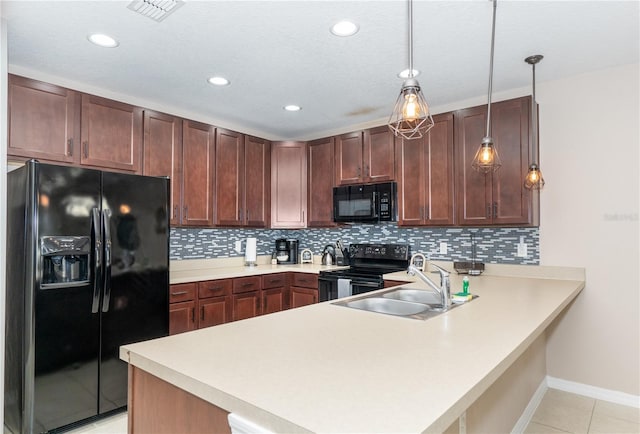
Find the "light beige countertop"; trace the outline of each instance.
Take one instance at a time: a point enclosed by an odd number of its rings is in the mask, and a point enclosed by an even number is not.
[[[258,266],[248,267],[244,265],[244,259],[239,257],[219,259],[187,260],[170,261],[170,284],[175,284],[218,279],[242,277],[274,273],[289,272],[300,272],[317,274],[322,270],[339,269],[348,267],[340,266],[329,266],[321,265],[321,260],[319,256],[314,257],[314,263],[310,264],[301,264],[271,265],[270,260],[270,256],[258,256]]]
[[[275,432],[441,432],[459,417],[529,346],[585,286],[584,269],[528,266],[489,266],[484,275],[471,277],[470,290],[478,298],[434,318],[418,320],[352,309],[327,302],[121,347],[122,359],[215,405]],[[452,292],[460,291],[462,276],[451,275]],[[408,279],[405,272],[387,278]],[[410,286],[425,287],[420,281]]]

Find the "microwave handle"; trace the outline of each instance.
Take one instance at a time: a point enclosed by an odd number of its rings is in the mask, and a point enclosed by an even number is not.
[[[374,190],[373,194],[372,207],[372,217],[377,218],[379,217],[379,209],[378,196],[378,192]]]

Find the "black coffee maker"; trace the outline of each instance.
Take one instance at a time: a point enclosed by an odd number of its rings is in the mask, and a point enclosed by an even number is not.
[[[275,241],[275,253],[278,264],[298,264],[298,256],[299,240],[295,239],[288,239],[282,238]]]

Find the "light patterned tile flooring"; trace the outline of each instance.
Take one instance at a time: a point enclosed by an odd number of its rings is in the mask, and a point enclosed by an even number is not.
[[[554,389],[548,389],[525,431],[525,434],[550,434],[555,433],[596,434],[640,434],[640,409],[606,402]],[[123,413],[70,431],[69,434],[125,434],[127,430],[127,414]]]

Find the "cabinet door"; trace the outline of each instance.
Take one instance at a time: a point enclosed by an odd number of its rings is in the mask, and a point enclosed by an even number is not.
[[[171,178],[170,187],[171,212],[170,225],[176,225],[180,224],[181,208],[182,139],[182,119],[162,113],[144,110],[144,137],[143,146],[144,150],[143,169],[143,175],[154,176],[167,176]]]
[[[196,302],[194,300],[186,302],[172,303],[169,304],[169,334],[172,335],[188,331],[195,330],[197,325],[195,314]]]
[[[336,225],[333,219],[333,194],[334,178],[332,175],[334,172],[334,142],[333,138],[326,138],[309,142],[308,147],[308,227],[330,227]]]
[[[80,160],[79,138],[80,114],[79,94],[71,90],[41,82],[9,74],[8,79],[8,140],[7,155],[13,156],[79,164]]]
[[[335,167],[336,185],[342,185],[355,184],[363,182],[363,139],[362,132],[358,131],[338,136],[335,139]]]
[[[453,225],[455,212],[454,205],[454,158],[453,113],[448,113],[434,117],[434,125],[426,137],[425,164],[425,185],[426,201],[425,224],[438,226]]]
[[[263,139],[249,136],[245,136],[245,194],[244,198],[245,220],[246,226],[253,227],[268,227],[270,222],[271,172],[271,143]]]
[[[306,226],[307,191],[306,144],[302,142],[277,142],[272,144],[271,163],[272,163],[271,182],[272,197],[271,202],[271,228],[302,228]]]
[[[457,222],[461,225],[486,225],[492,223],[492,175],[482,173],[473,169],[471,165],[474,157],[486,132],[486,106],[479,106],[454,112],[456,162],[455,160],[456,182]],[[503,151],[498,147],[499,154]]]
[[[493,174],[492,192],[493,224],[532,224],[532,203],[531,192],[523,187],[523,181],[528,170],[529,158],[530,128],[530,111],[531,101],[530,96],[496,103],[492,107],[492,132],[503,166]]]
[[[216,162],[215,179],[216,199],[215,224],[222,226],[243,226],[245,211],[242,207],[244,196],[244,181],[245,177],[244,164],[244,139],[242,135],[232,131],[217,129],[216,138]]]
[[[286,309],[288,304],[286,298],[287,291],[285,287],[280,287],[278,288],[274,288],[262,290],[262,314],[267,314],[281,311]]]
[[[260,291],[245,292],[247,293],[235,294],[232,296],[233,304],[232,313],[234,321],[254,317],[260,315]]]
[[[394,142],[394,137],[387,125],[379,127],[365,130],[364,135],[363,160],[364,169],[364,180],[367,182],[376,182],[391,181],[395,180]]]
[[[207,125],[185,120],[183,124],[183,149],[182,182],[183,194],[182,225],[193,226],[213,226],[213,208],[214,194],[213,190],[215,159],[214,151],[215,136],[213,127]]]
[[[82,94],[81,132],[82,142],[81,164],[132,172],[141,173],[141,162],[143,127],[143,115],[142,108],[87,94]]]
[[[291,286],[291,308],[294,308],[317,303],[318,301],[318,290],[311,289]]]
[[[426,179],[426,152],[425,137],[420,139],[410,140],[400,140],[397,147],[398,177],[398,226],[414,226],[423,225],[425,221]]]
[[[223,296],[221,297],[217,297],[202,299],[198,300],[198,328],[201,328],[213,326],[231,321],[232,315],[231,296]]]

